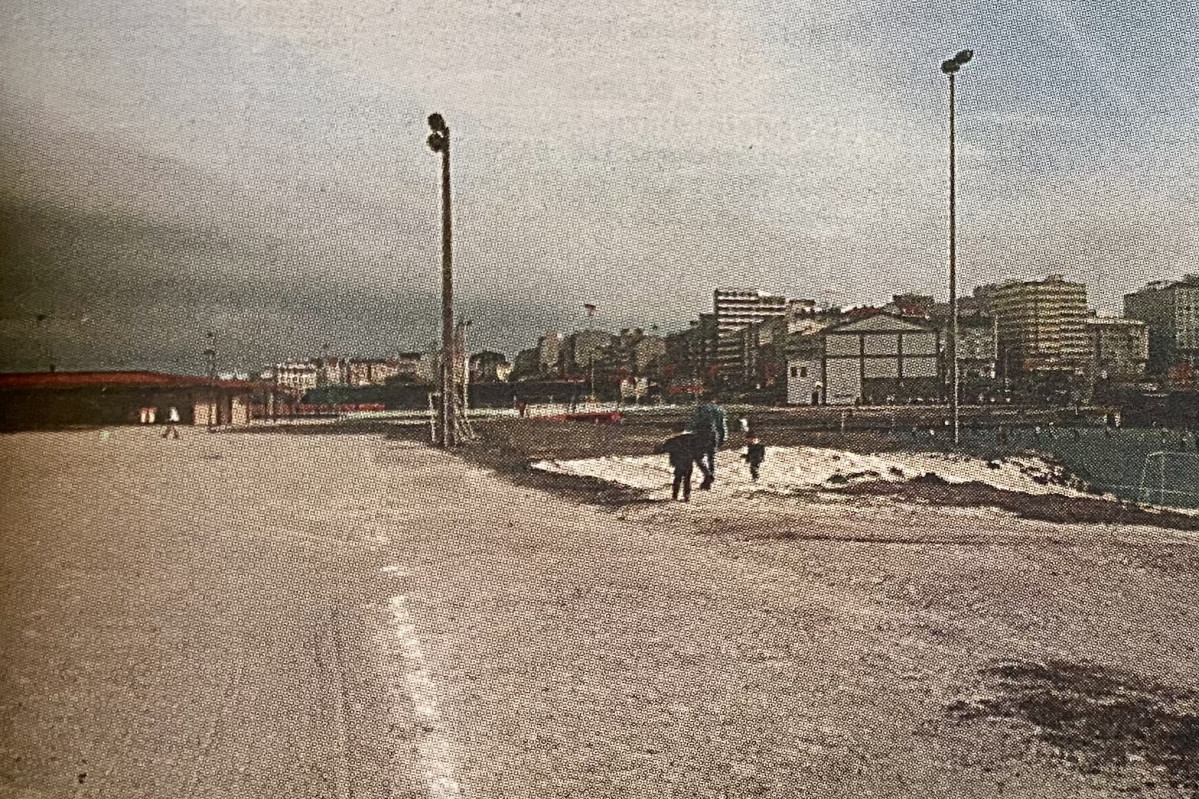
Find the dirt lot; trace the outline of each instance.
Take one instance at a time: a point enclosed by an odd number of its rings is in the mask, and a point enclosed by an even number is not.
[[[1173,626],[1170,609],[1148,606],[1149,650],[1156,661],[1169,629],[1182,634],[1170,678],[1162,682],[1138,655],[1125,626],[1134,619],[1095,612],[1126,591],[1128,577],[1158,572],[1199,590],[1199,549],[1194,538],[1175,539],[1152,529],[1199,530],[1199,518],[1099,499],[1020,494],[981,484],[952,485],[938,479],[849,485],[837,492],[845,498],[745,496],[739,502],[699,509],[652,501],[643,492],[580,478],[527,470],[531,460],[643,454],[677,427],[677,420],[658,418],[611,426],[556,422],[497,421],[484,426],[468,456],[519,483],[535,486],[575,500],[605,505],[646,526],[681,529],[727,548],[733,556],[776,568],[783,563],[829,581],[830,589],[844,581],[914,605],[915,617],[930,615],[932,637],[965,646],[977,660],[973,686],[946,705],[945,720],[930,724],[948,741],[962,734],[977,735],[984,748],[996,745],[1012,760],[1051,762],[1118,793],[1199,796],[1199,632]],[[882,451],[904,447],[900,438],[884,433],[840,434],[767,424],[755,425],[773,443]],[[896,641],[881,641],[865,659],[887,661]],[[936,679],[918,666],[905,679]],[[1036,640],[1052,627],[1052,646]],[[961,650],[941,664],[952,671]],[[1018,739],[994,744],[997,733]],[[977,752],[979,764],[997,752]],[[1005,770],[992,762],[981,771]]]
[[[379,435],[188,434],[173,443],[130,429],[0,437],[4,534],[0,541],[0,797],[662,797],[1159,797],[1199,797],[1199,549],[1188,534],[1142,526],[1048,523],[993,510],[895,502],[887,497],[699,493],[689,506],[634,495],[597,497],[586,484],[527,473],[527,456],[580,452],[568,429],[512,424],[507,443],[470,449],[466,459]],[[588,447],[638,447],[661,432],[580,429]]]

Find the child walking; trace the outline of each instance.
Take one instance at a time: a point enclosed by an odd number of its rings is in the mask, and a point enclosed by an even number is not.
[[[759,472],[760,466],[765,457],[765,447],[760,441],[758,436],[750,434],[748,438],[747,452],[741,456],[748,463],[751,477],[754,482],[759,481]]]
[[[678,500],[682,493],[682,501],[689,502],[691,493],[691,483],[696,454],[696,445],[695,436],[689,432],[683,432],[668,438],[654,450],[658,454],[667,454],[673,470],[672,495],[672,500]]]

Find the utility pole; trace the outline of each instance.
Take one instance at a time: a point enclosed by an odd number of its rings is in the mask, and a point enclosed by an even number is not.
[[[962,66],[972,60],[973,50],[964,50],[942,63],[941,70],[948,76],[949,86],[949,297],[951,325],[947,351],[951,375],[950,380],[950,399],[953,431],[952,440],[955,445],[960,444],[960,425],[958,352],[959,328],[956,276],[956,183],[955,150],[955,76]]]
[[[216,366],[217,353],[215,344],[216,338],[216,334],[212,331],[208,331],[206,335],[208,346],[204,352],[206,363],[207,378],[215,380],[217,377],[217,364]]]
[[[215,332],[210,330],[206,334],[208,345],[204,352],[206,363],[206,370],[208,379],[213,381],[217,380],[217,361],[216,338]],[[211,387],[212,397],[208,405],[208,417],[207,426],[210,432],[219,422],[221,396],[215,387]]]
[[[595,356],[594,343],[594,336],[588,335],[588,350],[589,354],[588,361],[589,377],[588,384],[589,388],[588,401],[593,407],[596,402],[594,371],[594,360]],[[587,332],[591,334],[593,327],[593,319],[597,306],[591,303],[585,303],[584,306],[587,317]]]
[[[454,335],[452,257],[452,225],[450,159],[450,130],[441,114],[433,113],[427,118],[431,132],[426,141],[432,151],[441,155],[442,270],[442,337],[441,360],[441,399],[439,405],[438,445],[444,448],[453,448],[457,443],[455,412]]]
[[[458,320],[455,326],[455,370],[460,370],[461,384],[459,388],[461,399],[463,416],[468,411],[469,401],[470,367],[470,356],[467,348],[466,337],[466,328],[472,324],[472,320]]]

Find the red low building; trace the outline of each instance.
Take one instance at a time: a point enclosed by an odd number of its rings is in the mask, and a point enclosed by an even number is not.
[[[269,404],[272,386],[266,383],[230,380],[142,371],[115,371],[111,372],[53,372],[0,374],[0,430],[61,428],[79,426],[168,423],[174,408],[181,424],[198,425],[236,425],[248,423],[251,403]]]

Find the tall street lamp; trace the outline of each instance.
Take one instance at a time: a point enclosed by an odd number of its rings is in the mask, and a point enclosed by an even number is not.
[[[426,141],[432,151],[441,155],[442,264],[442,334],[441,371],[441,399],[439,407],[439,422],[436,443],[445,448],[453,448],[457,443],[454,408],[455,386],[454,363],[454,331],[452,285],[452,231],[450,167],[450,131],[442,115],[434,112],[427,118],[431,132]]]
[[[959,330],[958,323],[958,307],[956,277],[956,184],[955,161],[955,74],[973,58],[973,51],[968,49],[959,52],[952,58],[941,63],[941,71],[948,76],[949,86],[949,295],[951,323],[948,351],[951,374],[951,410],[953,430],[953,442],[956,446],[960,442],[960,425],[958,351]]]
[[[207,377],[213,380],[217,379],[217,368],[216,361],[217,357],[216,344],[216,335],[214,331],[208,331],[206,337],[208,345],[204,352],[205,359],[206,363]]]

